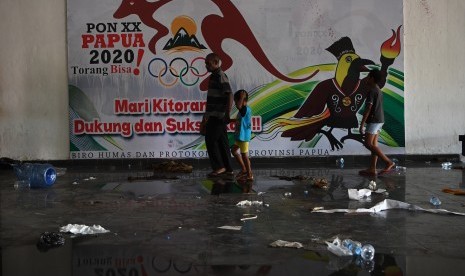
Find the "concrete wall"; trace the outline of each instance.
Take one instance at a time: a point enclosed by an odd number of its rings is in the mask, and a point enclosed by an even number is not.
[[[0,138],[0,155],[23,160],[50,160],[67,159],[69,154],[68,131],[68,112],[66,44],[66,0],[0,0],[0,7]],[[406,85],[405,109],[406,131],[406,153],[411,154],[458,154],[462,150],[457,136],[465,133],[465,110],[462,106],[465,102],[465,55],[460,52],[465,42],[465,0],[404,0],[404,46]]]
[[[463,46],[465,42],[465,0],[404,0],[404,51],[404,65],[406,78],[405,89],[406,150],[408,154],[460,153],[461,149],[458,139],[458,134],[465,134],[465,56],[463,52]]]

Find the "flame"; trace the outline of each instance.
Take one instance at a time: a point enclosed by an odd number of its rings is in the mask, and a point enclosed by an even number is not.
[[[398,27],[397,32],[397,34],[393,29],[392,31],[393,33],[391,37],[384,42],[381,46],[381,53],[383,57],[390,59],[394,59],[399,55],[401,50],[400,33],[400,29],[402,25]],[[394,40],[396,42],[393,44]]]

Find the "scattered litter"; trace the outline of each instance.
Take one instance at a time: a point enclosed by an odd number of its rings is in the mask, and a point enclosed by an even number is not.
[[[348,189],[348,193],[349,199],[361,201],[360,200],[366,199],[370,197],[372,192],[370,189],[359,189],[361,190],[353,189]]]
[[[296,248],[303,248],[303,245],[301,243],[297,242],[292,242],[281,240],[277,240],[270,244],[271,247],[279,247]]]
[[[373,191],[376,190],[376,186],[377,186],[375,181],[372,180],[372,182],[371,180],[368,186],[369,189]]]
[[[153,170],[157,172],[164,171],[162,172],[181,173],[191,173],[193,170],[193,166],[191,165],[186,164],[182,162],[172,160],[170,161],[166,161],[159,164],[154,164],[153,166]]]
[[[256,219],[257,219],[257,215],[251,214],[243,214],[243,218],[241,218],[241,221]]]
[[[60,232],[70,233],[77,234],[84,234],[82,235],[89,234],[98,234],[111,232],[99,225],[95,225],[91,226],[75,224],[69,224],[60,228]]]
[[[51,165],[46,163],[42,164],[38,163],[22,163],[20,164],[12,164],[14,171],[18,180],[29,184],[31,188],[48,188],[52,186],[56,181],[57,175],[55,168]]]
[[[387,196],[388,194],[386,190],[384,189],[378,189],[374,190],[368,189],[358,189],[360,190],[354,189],[348,189],[348,193],[349,199],[361,201],[370,199],[372,193],[383,194]]]
[[[89,176],[89,180],[95,180],[96,178],[91,176],[90,178]]]
[[[352,209],[338,209],[322,210],[312,211],[319,213],[336,213],[340,212],[345,213],[374,213],[392,209],[403,209],[415,211],[421,211],[439,214],[451,214],[465,216],[465,213],[455,212],[450,211],[443,209],[425,209],[418,206],[403,202],[395,200],[389,199],[385,199],[385,200],[368,209],[364,208]]]
[[[232,226],[224,225],[226,226],[222,226],[218,227],[219,229],[232,230],[240,231],[242,227],[243,226]]]
[[[62,246],[65,242],[65,239],[62,234],[53,232],[45,232],[40,235],[40,236],[39,240],[36,245],[39,251],[44,252],[49,250],[50,249]]]
[[[446,193],[447,193],[455,195],[465,195],[465,190],[461,189],[456,189],[444,188],[442,191]]]
[[[290,192],[285,192],[284,194],[284,198],[285,197],[289,198],[292,197],[292,193]]]
[[[267,192],[258,192],[257,196],[258,195],[259,196],[265,194]]]
[[[311,210],[313,211],[324,210],[324,207],[315,207]]]
[[[396,166],[395,169],[396,171],[401,172],[406,172],[407,168],[402,166]]]
[[[364,261],[372,261],[374,258],[375,254],[375,250],[373,246],[369,244],[366,244],[362,247],[361,252],[361,256]]]
[[[338,256],[351,256],[353,255],[352,251],[347,248],[343,246],[341,240],[337,237],[332,241],[334,242],[329,242],[325,241],[328,247],[328,250],[332,253]]]
[[[450,170],[452,167],[452,163],[450,162],[445,162],[440,165],[442,165],[442,169],[446,170]]]
[[[80,183],[76,181],[75,181],[71,183],[74,185],[78,185]]]
[[[259,206],[263,205],[263,201],[254,201],[244,200],[239,202],[235,205],[238,206]]]
[[[430,198],[430,202],[433,206],[437,206],[436,207],[441,205],[442,203],[439,198],[435,197],[436,196],[431,196]]]

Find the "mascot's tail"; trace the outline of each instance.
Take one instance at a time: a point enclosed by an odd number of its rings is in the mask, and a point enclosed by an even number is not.
[[[269,141],[275,138],[278,134],[282,132],[282,137],[291,137],[291,140],[308,140],[312,138],[321,127],[324,120],[330,116],[330,113],[328,109],[325,109],[321,114],[313,116],[309,118],[285,118],[279,117],[272,120],[268,122],[261,134],[257,138],[263,141]]]

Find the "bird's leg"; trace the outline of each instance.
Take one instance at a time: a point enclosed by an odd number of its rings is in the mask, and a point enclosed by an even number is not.
[[[341,142],[337,140],[331,132],[333,129],[332,127],[330,130],[326,131],[322,129],[321,129],[317,132],[324,134],[327,138],[330,143],[331,147],[331,150],[334,151],[336,147],[337,151],[338,150],[343,148],[343,146]]]
[[[355,134],[351,132],[351,129],[348,129],[348,135],[345,136],[341,138],[341,141],[343,144],[345,140],[352,139],[356,141],[358,141],[363,144],[363,135],[361,134]]]

